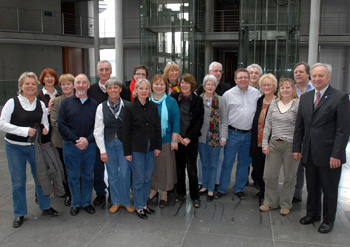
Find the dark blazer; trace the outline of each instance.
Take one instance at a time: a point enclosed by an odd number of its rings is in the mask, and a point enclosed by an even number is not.
[[[198,141],[198,137],[201,136],[201,129],[203,124],[204,116],[204,112],[203,99],[199,96],[195,95],[197,94],[192,93],[192,100],[191,100],[189,112],[190,112],[190,125],[187,130],[186,135],[182,137],[184,138],[188,138],[192,141]],[[171,95],[177,102],[180,109],[182,94],[182,93],[172,93]]]
[[[124,154],[125,156],[132,155],[132,152],[137,152],[146,153],[152,151],[156,149],[161,150],[162,148],[162,140],[160,122],[160,117],[159,119],[157,104],[153,102],[147,100],[146,105],[142,106],[139,100],[136,98],[131,103],[124,106],[125,111],[124,116],[122,128],[123,132],[123,142]],[[148,140],[150,141],[150,145],[148,150]],[[145,112],[144,107],[146,108],[146,115]]]
[[[340,91],[329,86],[322,97],[315,110],[314,107],[314,98],[315,90],[312,90],[306,93],[301,96],[294,134],[293,148],[293,152],[302,153],[302,162],[307,165],[309,150],[311,154],[314,164],[321,167],[329,166],[330,162],[330,157],[340,159],[342,164],[346,162],[346,156],[345,149],[349,139],[350,127],[350,109],[349,96],[343,92]]]
[[[49,99],[50,101],[50,96],[48,95],[44,95],[43,91],[41,90],[39,90],[36,94],[37,98],[45,103],[45,106],[48,107]],[[58,95],[55,97],[61,96],[63,93],[59,91],[57,91]]]
[[[259,157],[263,154],[262,152],[262,148],[260,147],[258,147],[258,123],[259,119],[263,104],[263,102],[265,95],[263,95],[258,99],[257,104],[257,108],[254,116],[253,121],[251,132],[251,138],[250,153],[250,157]],[[268,108],[266,113],[265,120],[266,118],[268,110]]]

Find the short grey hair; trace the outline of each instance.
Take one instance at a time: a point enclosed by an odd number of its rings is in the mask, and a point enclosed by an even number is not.
[[[104,63],[108,63],[110,68],[112,69],[112,67],[111,63],[107,60],[102,60],[98,62],[97,65],[97,71],[99,68],[100,64]]]
[[[20,76],[18,80],[18,94],[21,94],[23,92],[20,88],[23,84],[24,79],[28,78],[32,78],[35,79],[36,83],[39,84],[39,82],[37,76],[34,72],[29,72],[25,71],[27,72],[23,72]]]
[[[151,97],[152,95],[151,84],[149,80],[144,78],[139,78],[135,83],[135,85],[133,93],[133,97],[136,98],[137,96],[136,89],[141,85],[139,84],[144,83],[149,87],[150,91],[149,89],[149,93],[148,97]]]
[[[121,89],[123,85],[123,81],[122,83],[119,79],[115,78],[111,78],[107,80],[105,84],[105,87],[108,88],[110,86],[119,86]]]
[[[217,80],[215,76],[211,75],[210,76],[209,74],[205,76],[203,80],[203,88],[207,83],[208,81],[212,81],[214,82],[216,87],[217,87]]]
[[[333,74],[332,73],[332,66],[330,64],[322,63],[317,63],[313,65],[311,69],[311,73],[312,71],[315,67],[322,66],[326,68],[328,72],[329,75]]]
[[[220,65],[222,68],[222,64],[218,62],[215,61],[213,62],[209,65],[209,71],[211,71],[214,65]]]
[[[257,68],[259,70],[259,74],[262,75],[263,73],[263,71],[260,65],[256,64],[252,64],[248,66],[247,69],[249,72],[251,68]]]

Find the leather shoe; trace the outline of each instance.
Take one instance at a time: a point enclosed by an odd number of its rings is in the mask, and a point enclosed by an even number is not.
[[[13,227],[16,228],[20,227],[22,225],[24,218],[24,216],[15,216],[13,223]]]
[[[138,212],[137,210],[135,211],[139,218],[140,217],[142,219],[147,219],[148,217],[144,210],[145,209],[142,209]]]
[[[118,204],[120,205],[112,205],[109,210],[109,212],[114,213],[115,213],[119,210],[122,205],[123,204]]]
[[[333,222],[329,223],[324,222],[319,226],[318,231],[318,232],[323,233],[329,233],[332,229],[334,225],[334,223]]]
[[[70,212],[70,213],[72,216],[76,216],[79,212],[80,208],[78,207],[71,207]]]
[[[86,212],[90,214],[94,214],[95,213],[95,209],[91,204],[85,207],[84,208]]]
[[[197,200],[193,200],[193,205],[195,208],[199,208],[201,204],[200,200],[198,198]]]
[[[207,193],[209,191],[206,189],[204,190],[199,190],[199,195],[201,196]]]
[[[135,210],[134,206],[133,205],[129,205],[131,206],[126,207],[126,210],[131,213],[132,212],[136,211]],[[125,207],[125,206],[124,205],[124,207]]]
[[[54,209],[51,207],[49,209],[43,210],[43,215],[49,216],[52,217],[58,216],[58,212]]]
[[[298,197],[293,197],[292,202],[293,203],[297,203],[302,202],[302,199],[296,198]]]
[[[166,206],[167,202],[165,200],[161,199],[159,203],[159,206],[160,208],[164,208]]]
[[[241,200],[245,200],[246,198],[244,193],[242,192],[239,192],[235,193],[237,197]]]
[[[219,191],[215,194],[214,198],[217,199],[221,198],[222,196],[227,195]]]
[[[207,202],[212,202],[214,198],[214,195],[207,195]]]
[[[144,208],[143,211],[148,214],[154,214],[155,212],[156,211],[148,207],[146,208]]]
[[[95,206],[101,205],[104,201],[105,203],[105,195],[99,194],[98,194],[94,200],[93,203],[94,207]]]
[[[66,206],[70,206],[71,204],[71,196],[66,196],[64,200],[64,205]]]
[[[301,224],[306,225],[311,224],[317,221],[320,221],[320,218],[322,217],[318,216],[313,217],[309,216],[306,216],[302,218],[301,217],[300,222]]]

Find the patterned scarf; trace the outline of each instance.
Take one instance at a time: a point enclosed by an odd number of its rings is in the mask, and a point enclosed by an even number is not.
[[[170,92],[172,93],[177,92],[181,92],[180,86],[180,82],[179,80],[181,78],[178,78],[178,80],[176,82],[173,82],[168,79],[169,89]]]
[[[220,136],[220,127],[219,129],[220,123],[220,119],[219,100],[218,95],[214,92],[212,97],[211,106],[211,111],[209,119],[209,127],[208,129],[209,133],[209,137],[208,144],[213,147],[215,147],[219,146]],[[204,93],[200,95],[203,99]]]

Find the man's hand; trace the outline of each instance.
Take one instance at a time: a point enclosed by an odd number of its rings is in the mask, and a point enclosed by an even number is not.
[[[263,146],[262,151],[266,156],[268,156],[269,152],[269,147],[264,147]]]
[[[293,153],[293,156],[296,161],[297,161],[302,158],[302,154],[300,153]]]
[[[131,162],[132,160],[132,155],[127,155],[129,156],[125,156],[126,160]]]
[[[76,142],[76,147],[80,149],[81,150],[85,150],[87,147],[89,143],[88,142],[86,138],[84,137],[80,137]]]
[[[338,159],[331,157],[330,160],[330,168],[332,169],[339,168],[341,166],[341,162],[340,159]]]
[[[108,163],[108,158],[107,153],[101,153],[100,156],[101,161],[105,163]]]

